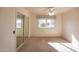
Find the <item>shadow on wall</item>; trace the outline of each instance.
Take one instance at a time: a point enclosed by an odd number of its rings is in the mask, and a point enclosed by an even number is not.
[[[60,52],[79,52],[79,43],[77,39],[74,34],[71,35],[72,39],[72,42],[70,43],[58,43],[48,42],[49,45],[53,47]]]

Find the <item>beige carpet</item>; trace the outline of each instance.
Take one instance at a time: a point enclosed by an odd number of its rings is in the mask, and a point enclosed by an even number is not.
[[[57,52],[58,50],[54,47],[53,47],[47,43],[69,43],[67,41],[62,38],[29,38],[27,39],[26,40],[24,44],[21,48],[21,49],[18,50],[18,52]],[[61,48],[61,47],[60,46],[60,48]]]

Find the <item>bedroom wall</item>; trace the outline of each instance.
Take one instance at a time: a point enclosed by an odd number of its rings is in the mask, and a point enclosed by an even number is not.
[[[63,18],[63,34],[64,38],[65,38],[73,44],[74,46],[79,47],[79,8],[75,8],[67,12],[62,14]]]

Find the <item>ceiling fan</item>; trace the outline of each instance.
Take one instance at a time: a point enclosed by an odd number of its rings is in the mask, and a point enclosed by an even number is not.
[[[55,8],[53,7],[47,7],[40,9],[43,11],[47,11],[48,15],[51,16],[55,15]]]
[[[49,7],[48,10],[48,15],[50,16],[55,15],[54,10],[55,12],[55,8],[53,7]]]

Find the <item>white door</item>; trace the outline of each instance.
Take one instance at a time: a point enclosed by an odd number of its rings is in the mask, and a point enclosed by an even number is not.
[[[13,31],[15,31],[15,21],[16,15],[15,17],[16,11],[15,13],[15,8],[9,8],[5,7],[7,8],[0,8],[0,51],[4,52],[7,51],[11,52],[12,51],[16,51],[16,37],[14,33],[13,35]]]

